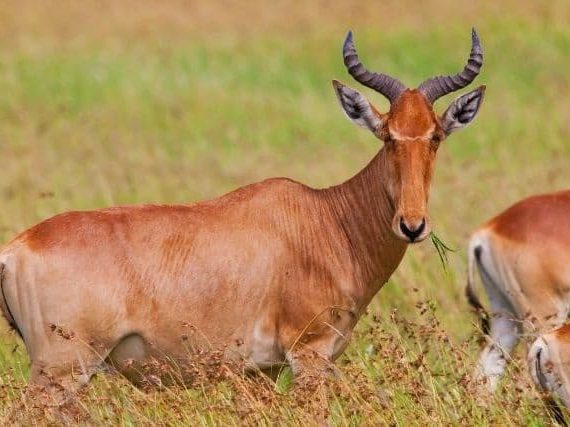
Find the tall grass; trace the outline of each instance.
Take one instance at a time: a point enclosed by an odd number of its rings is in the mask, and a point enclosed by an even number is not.
[[[566,22],[570,9],[566,2],[509,2],[465,5],[447,0],[369,3],[277,2],[272,7],[262,3],[148,2],[5,2],[0,7],[0,179],[0,235],[5,242],[31,224],[63,210],[95,208],[113,204],[190,201],[217,196],[238,186],[270,176],[283,175],[319,187],[341,182],[358,171],[378,149],[378,141],[343,118],[330,85],[331,78],[340,78],[353,85],[342,66],[340,47],[347,29],[352,27],[363,59],[370,68],[385,71],[414,86],[430,75],[459,71],[468,54],[470,27],[476,25],[484,44],[485,64],[478,82],[489,86],[481,112],[473,125],[449,138],[440,149],[430,206],[436,234],[453,249],[444,272],[437,252],[429,242],[411,248],[397,272],[372,302],[339,366],[341,376],[333,386],[325,416],[335,424],[544,424],[548,416],[526,373],[523,348],[515,360],[497,398],[479,396],[469,378],[478,352],[477,328],[462,296],[467,236],[477,225],[524,195],[570,187],[569,99],[570,34]],[[115,376],[99,376],[81,399],[92,423],[167,424],[314,423],[323,402],[303,401],[287,392],[291,374],[285,373],[277,383],[236,375],[198,387],[142,392]],[[27,356],[21,343],[7,330],[0,336],[0,417],[20,398],[28,373]],[[365,92],[382,110],[387,102],[374,93]],[[436,105],[441,112],[455,95],[450,95]]]

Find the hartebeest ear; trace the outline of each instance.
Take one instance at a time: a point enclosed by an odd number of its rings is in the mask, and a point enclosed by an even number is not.
[[[441,120],[443,129],[447,135],[469,124],[474,118],[479,110],[485,91],[486,86],[480,86],[480,87],[466,94],[461,96],[454,100],[442,116]]]
[[[372,106],[362,94],[355,90],[344,85],[336,80],[332,81],[338,99],[346,115],[359,126],[366,128],[375,133],[381,128],[382,123],[380,114]]]

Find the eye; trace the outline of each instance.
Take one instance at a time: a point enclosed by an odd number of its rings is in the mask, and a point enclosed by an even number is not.
[[[431,139],[431,142],[436,145],[437,145],[442,141],[442,137],[441,134],[437,133],[434,133]]]
[[[381,139],[387,144],[395,142],[388,131],[383,131],[381,137]]]

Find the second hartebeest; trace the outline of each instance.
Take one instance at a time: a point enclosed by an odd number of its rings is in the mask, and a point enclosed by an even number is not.
[[[556,329],[538,337],[531,346],[528,355],[528,362],[532,378],[537,386],[547,394],[545,399],[552,416],[560,424],[566,426],[564,414],[554,398],[558,398],[566,408],[570,408],[570,324],[566,324]]]
[[[408,89],[395,78],[367,71],[358,58],[350,32],[342,51],[347,70],[357,81],[387,97],[392,105],[388,113],[380,113],[358,92],[334,80],[334,89],[346,116],[384,142],[384,146],[363,170],[343,184],[318,190],[288,179],[276,178],[243,187],[216,199],[187,205],[144,205],[64,213],[43,221],[18,236],[0,251],[2,300],[1,307],[10,324],[22,336],[31,360],[31,383],[44,384],[46,376],[71,388],[76,380],[85,383],[106,360],[137,382],[136,363],[162,357],[184,366],[197,348],[223,349],[226,358],[244,360],[248,365],[262,369],[289,363],[295,376],[319,372],[344,351],[358,318],[401,261],[408,244],[423,240],[431,230],[426,208],[436,152],[445,136],[473,121],[484,96],[484,86],[457,98],[440,117],[431,106],[438,98],[471,84],[482,67],[482,49],[473,29],[471,54],[464,70],[455,75],[428,79],[416,89]]]
[[[482,379],[490,391],[495,390],[522,332],[534,335],[543,333],[561,325],[567,320],[570,307],[570,190],[555,193],[532,196],[517,203],[489,221],[475,232],[470,240],[468,252],[468,281],[466,291],[468,299],[483,319],[483,331],[489,335],[489,340],[480,357],[475,375]],[[477,268],[490,302],[491,316],[487,315],[474,291],[474,276]]]

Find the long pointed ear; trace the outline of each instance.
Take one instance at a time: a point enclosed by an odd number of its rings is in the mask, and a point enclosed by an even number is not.
[[[486,87],[481,85],[480,87],[466,94],[459,97],[452,102],[441,118],[442,125],[443,129],[447,135],[459,129],[464,127],[472,121],[478,112],[483,99]]]
[[[367,100],[364,96],[357,91],[344,85],[337,80],[333,80],[332,82],[338,99],[347,117],[360,126],[370,130],[371,132],[376,133],[382,127],[382,119],[380,114]]]

